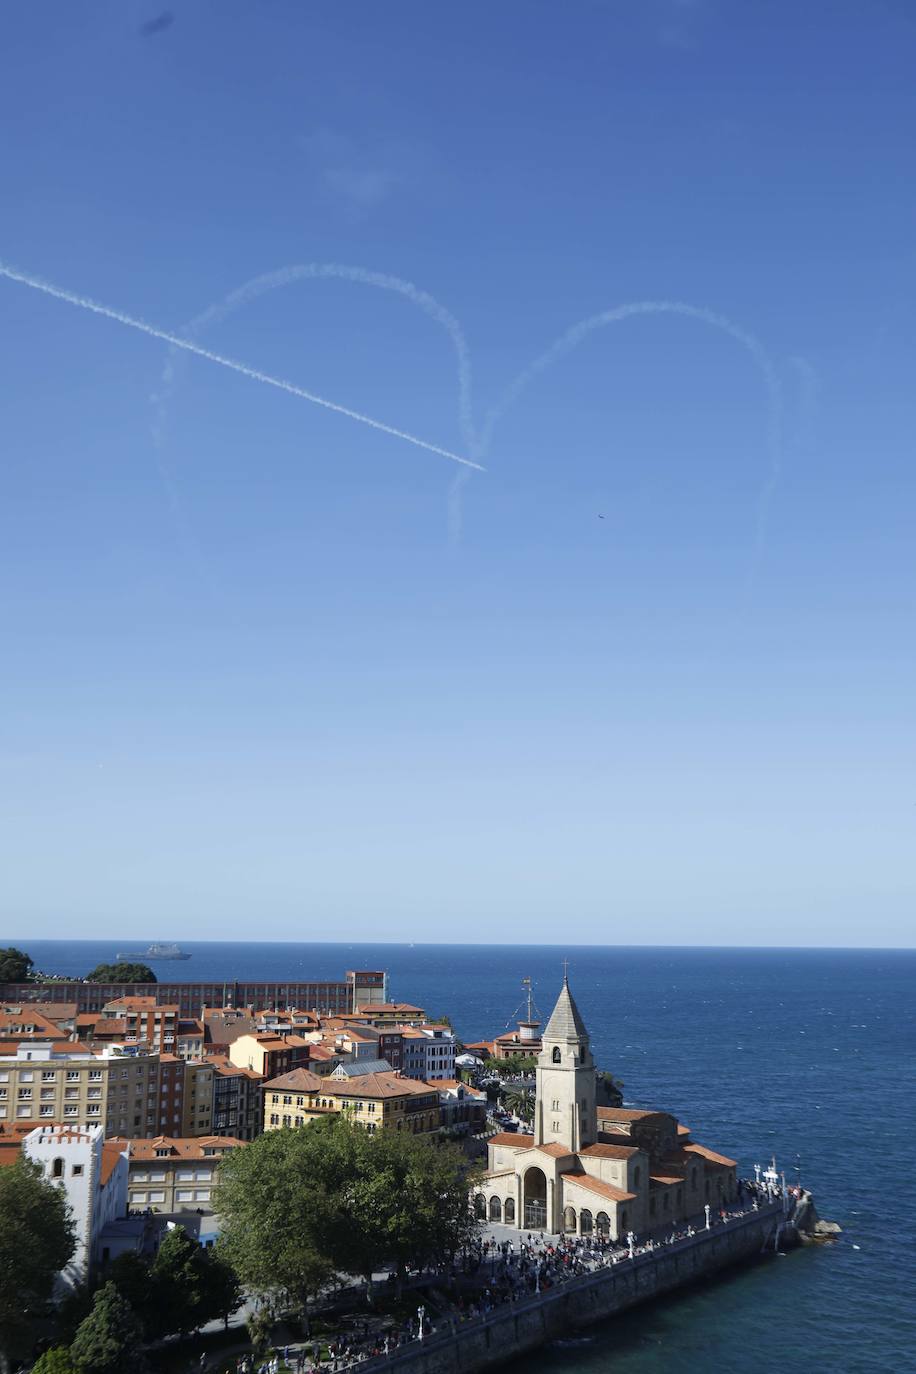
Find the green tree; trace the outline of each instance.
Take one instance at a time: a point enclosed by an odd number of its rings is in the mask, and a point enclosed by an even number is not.
[[[157,979],[153,971],[146,965],[141,963],[120,962],[112,964],[100,964],[86,975],[86,981],[92,983],[118,982],[123,983],[156,983]]]
[[[120,1374],[129,1366],[134,1370],[142,1367],[142,1330],[140,1322],[130,1305],[110,1281],[96,1292],[91,1312],[80,1325],[70,1349],[71,1358],[81,1374]]]
[[[112,1283],[132,1308],[141,1325],[145,1339],[150,1341],[168,1333],[162,1323],[155,1286],[152,1281],[150,1263],[134,1253],[127,1252],[118,1256],[109,1264],[105,1275],[107,1282]]]
[[[212,1320],[218,1317],[222,1319],[227,1331],[230,1316],[241,1306],[244,1296],[238,1277],[222,1253],[215,1250],[208,1250],[203,1252],[206,1261],[202,1275],[202,1309],[207,1313],[205,1320]]]
[[[329,1195],[323,1180],[325,1135],[321,1125],[266,1132],[241,1150],[231,1152],[222,1160],[213,1207],[224,1223],[218,1250],[246,1287],[274,1304],[281,1303],[297,1312],[307,1332],[309,1299],[333,1276],[334,1268],[328,1242],[340,1204]]]
[[[40,1168],[21,1155],[13,1165],[0,1170],[0,1374],[9,1374],[11,1361],[29,1353],[34,1337],[34,1324],[46,1312],[56,1277],[72,1257],[75,1247],[74,1229],[63,1192],[44,1179]]]
[[[31,980],[34,966],[31,957],[23,951],[11,946],[0,950],[0,983],[11,982],[27,982]]]
[[[50,1348],[41,1355],[32,1367],[32,1374],[77,1374],[76,1366],[72,1362],[68,1348],[64,1346],[56,1346]]]

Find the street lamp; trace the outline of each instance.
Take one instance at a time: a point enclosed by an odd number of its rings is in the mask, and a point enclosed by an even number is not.
[[[424,1335],[424,1329],[425,1307],[426,1306],[420,1305],[417,1310],[418,1324],[418,1339],[422,1342]]]
[[[707,1203],[704,1208],[705,1218],[705,1229],[709,1230],[711,1226],[710,1216],[711,1218],[711,1209],[709,1204]]]

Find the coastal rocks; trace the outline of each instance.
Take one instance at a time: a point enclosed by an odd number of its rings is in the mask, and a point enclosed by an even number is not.
[[[837,1223],[820,1219],[810,1192],[804,1191],[795,1208],[792,1221],[802,1243],[815,1243],[833,1240],[842,1233],[842,1229]]]

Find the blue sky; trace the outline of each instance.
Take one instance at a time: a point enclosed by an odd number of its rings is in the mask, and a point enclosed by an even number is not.
[[[474,432],[461,417],[455,332],[401,291],[325,274],[251,293],[195,330],[199,344],[487,465],[455,487],[459,465],[0,277],[0,618],[0,925],[8,938],[141,932],[149,937],[457,940],[676,943],[912,944],[916,852],[914,550],[916,17],[905,0],[757,4],[707,0],[460,6],[173,2],[167,23],[154,3],[100,3],[8,8],[0,64],[2,261],[178,334],[252,280],[286,267],[333,263],[410,281],[458,320],[470,355]],[[577,322],[632,302],[685,303],[693,314],[659,308],[598,327],[534,376],[483,437],[486,418],[519,374]]]

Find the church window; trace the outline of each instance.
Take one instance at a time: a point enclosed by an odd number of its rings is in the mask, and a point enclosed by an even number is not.
[[[560,1129],[560,1124],[558,1120],[554,1120],[552,1123],[552,1130],[554,1133],[558,1133]]]
[[[560,1110],[560,1102],[558,1099],[554,1099],[551,1104],[552,1110],[556,1112]]]
[[[552,1053],[552,1062],[557,1064],[561,1062],[561,1052],[559,1046],[554,1046]]]

